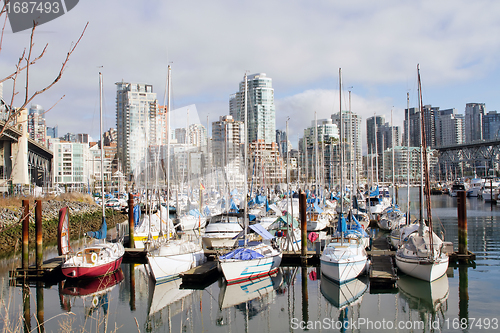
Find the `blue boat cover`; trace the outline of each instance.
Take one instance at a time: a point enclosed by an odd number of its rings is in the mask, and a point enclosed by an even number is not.
[[[314,205],[315,211],[320,214],[324,211],[319,207],[317,202],[315,200]]]
[[[203,211],[205,215],[206,216],[210,216],[211,214],[210,210],[208,206],[205,206],[205,207]]]
[[[375,190],[371,192],[370,192],[369,196],[372,197],[378,197],[380,193],[378,185]]]
[[[347,231],[347,225],[346,218],[342,216],[344,215],[341,213],[340,212],[337,225],[337,229],[336,231],[340,233],[343,233]]]
[[[139,205],[135,205],[133,210],[134,222],[134,226],[137,227],[139,223],[141,214],[141,210]]]
[[[266,229],[259,224],[252,224],[254,225],[250,225],[249,227],[263,238],[263,239],[270,240],[274,238]]]
[[[244,248],[239,248],[237,249],[232,251],[226,254],[219,257],[219,259],[230,259],[245,260],[249,260],[254,259],[261,258],[265,257],[263,255],[257,252],[250,249]]]
[[[97,239],[106,239],[107,231],[107,226],[106,221],[104,215],[102,219],[102,224],[101,228],[97,231],[91,231],[87,232],[87,236]]]
[[[201,217],[202,215],[199,211],[198,209],[193,209],[189,211],[188,214],[193,216],[196,217]]]
[[[256,195],[255,202],[258,204],[262,204],[267,201],[266,197],[262,195],[258,195],[257,197]]]

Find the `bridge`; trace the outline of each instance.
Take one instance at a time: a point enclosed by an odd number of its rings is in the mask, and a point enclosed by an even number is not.
[[[460,177],[464,175],[473,175],[475,171],[479,177],[484,177],[488,176],[488,170],[495,170],[494,176],[500,168],[500,140],[497,139],[493,140],[486,140],[469,143],[438,147],[432,147],[438,152],[439,168],[442,178],[448,175],[453,178]]]

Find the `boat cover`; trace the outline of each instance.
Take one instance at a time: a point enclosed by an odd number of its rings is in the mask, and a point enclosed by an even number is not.
[[[107,226],[105,217],[103,215],[102,221],[102,225],[99,231],[91,231],[87,232],[87,236],[97,239],[106,239],[107,231]]]
[[[250,225],[249,227],[263,238],[263,239],[270,240],[274,238],[262,225],[258,224],[252,224],[254,225]]]
[[[230,259],[245,260],[249,260],[254,259],[261,258],[265,257],[263,255],[253,250],[246,248],[239,248],[237,249],[232,251],[226,254],[219,257],[219,259]]]

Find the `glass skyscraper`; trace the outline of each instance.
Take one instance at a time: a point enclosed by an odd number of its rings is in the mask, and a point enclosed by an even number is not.
[[[117,89],[116,108],[117,134],[117,152],[119,161],[123,168],[123,174],[130,177],[139,166],[144,159],[147,147],[156,144],[156,119],[158,104],[152,85],[122,82],[116,82]]]
[[[248,144],[257,141],[263,142],[267,144],[276,142],[276,128],[275,117],[274,90],[272,87],[272,79],[267,77],[265,73],[251,74],[247,78],[247,117],[248,121],[247,126],[247,132]],[[244,121],[244,111],[245,80],[239,83],[239,91],[232,95],[229,102],[230,114],[236,121]]]

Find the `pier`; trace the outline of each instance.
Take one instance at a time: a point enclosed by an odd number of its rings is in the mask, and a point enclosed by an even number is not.
[[[385,234],[380,235],[372,241],[371,251],[366,251],[371,259],[371,265],[369,274],[370,284],[370,293],[390,292],[397,291],[395,284],[397,280],[397,276],[395,271],[393,258],[396,252],[390,250],[387,238]]]

